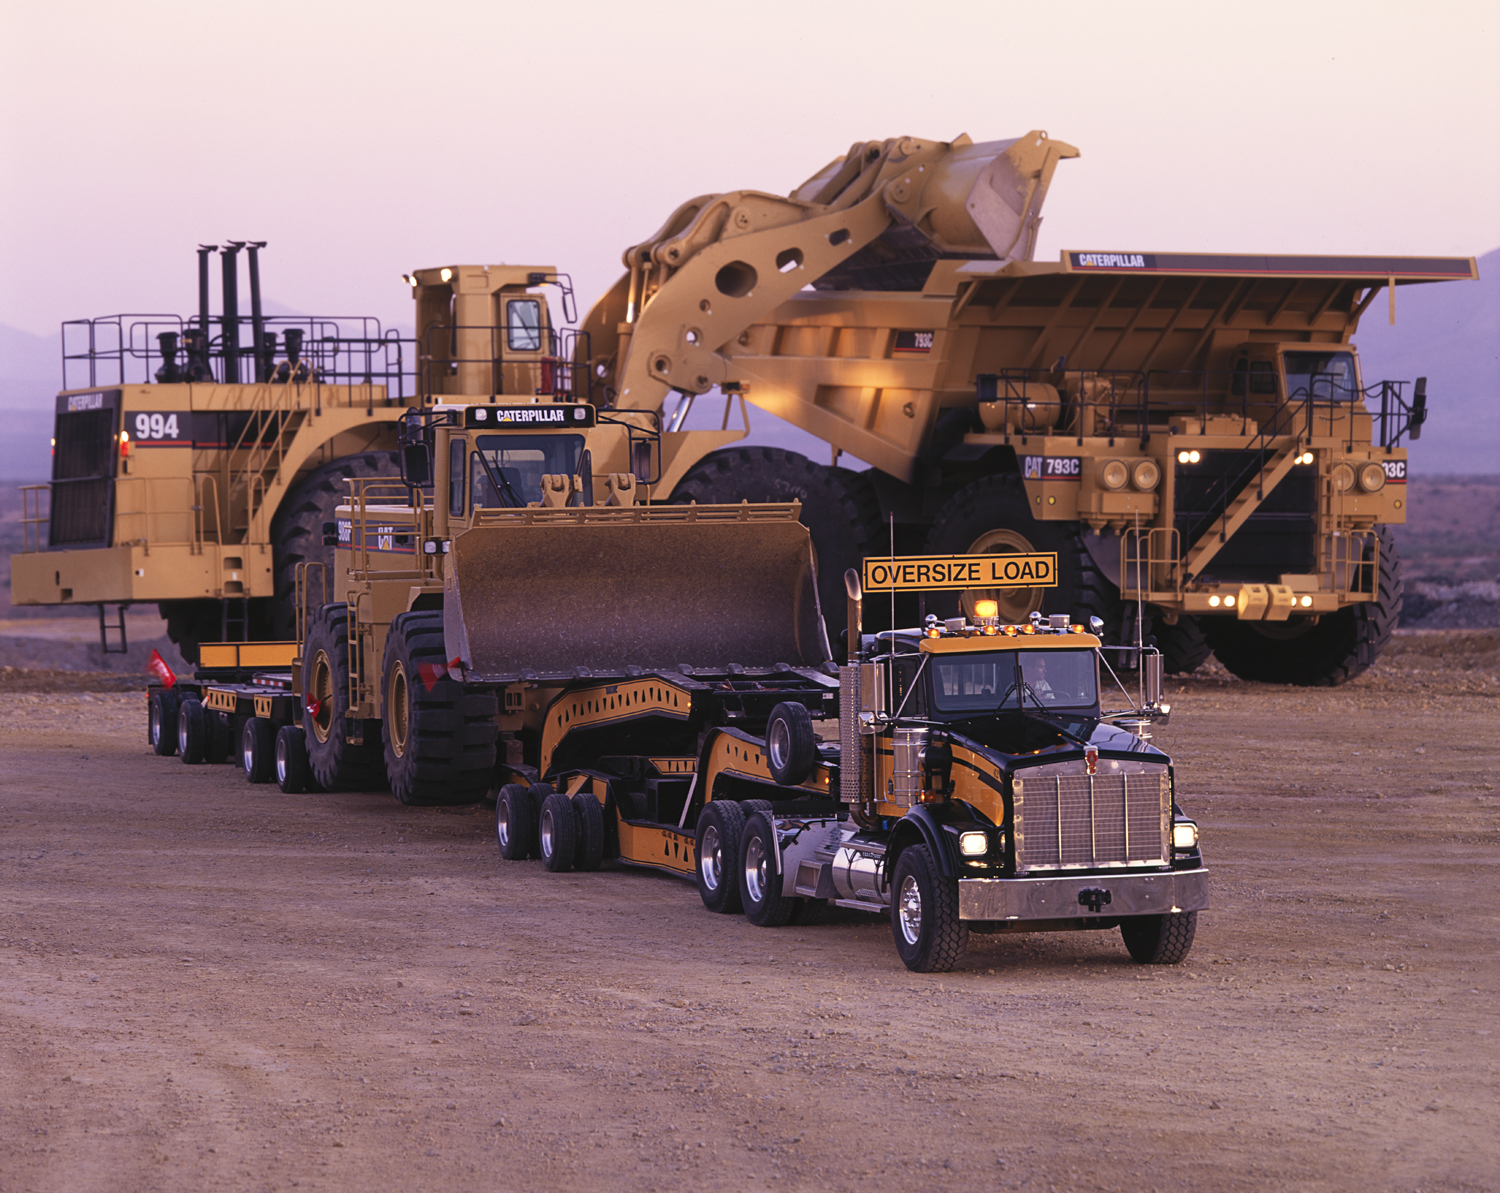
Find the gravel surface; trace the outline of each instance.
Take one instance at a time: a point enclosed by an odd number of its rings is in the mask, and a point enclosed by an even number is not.
[[[0,1189],[921,1189],[1493,1190],[1500,1187],[1497,858],[1500,818],[1496,634],[1405,635],[1376,669],[1345,689],[1311,691],[1244,684],[1214,672],[1170,685],[1175,714],[1158,741],[1177,756],[1183,803],[1202,823],[1214,897],[1184,966],[1135,967],[1114,933],[975,937],[959,971],[923,977],[901,967],[884,921],[843,912],[771,932],[706,912],[686,882],[622,869],[568,877],[497,859],[490,809],[404,809],[386,793],[286,797],[225,767],[188,767],[147,750],[142,693],[80,690],[78,676],[0,675]]]

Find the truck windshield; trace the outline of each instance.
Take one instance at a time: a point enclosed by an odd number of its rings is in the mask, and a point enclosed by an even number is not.
[[[1309,396],[1318,402],[1348,402],[1359,396],[1353,354],[1346,352],[1286,352],[1284,356],[1288,398],[1295,399]]]
[[[514,507],[542,500],[542,476],[550,474],[576,475],[584,440],[580,435],[481,435],[477,440],[475,456],[482,455],[496,475],[508,488],[499,494],[481,462],[474,458],[470,471],[471,507]]]
[[[1009,651],[957,656],[933,656],[930,664],[934,710],[950,713],[967,713],[1022,709],[1039,710],[1088,708],[1097,704],[1097,664],[1093,650],[1050,649],[1027,651]]]

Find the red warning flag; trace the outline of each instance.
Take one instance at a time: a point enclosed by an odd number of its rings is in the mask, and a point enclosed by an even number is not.
[[[177,678],[172,670],[156,649],[153,649],[147,665],[146,670],[157,678],[164,688],[170,688],[174,686]]]
[[[447,675],[449,669],[441,664],[420,663],[418,667],[419,676],[428,692],[431,692],[436,683]]]
[[[310,693],[304,693],[304,704],[309,715],[316,719],[321,713],[330,697],[320,700]]]

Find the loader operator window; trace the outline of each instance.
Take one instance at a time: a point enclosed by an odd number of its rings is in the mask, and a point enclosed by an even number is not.
[[[574,475],[578,473],[584,438],[579,435],[481,435],[477,439],[470,475],[472,508],[519,507],[542,500],[542,476],[550,474]]]
[[[971,713],[1021,709],[1042,710],[1091,707],[1097,703],[1097,673],[1094,653],[1089,650],[1048,650],[945,657],[933,656],[933,703],[938,712]]]
[[[507,344],[510,351],[528,352],[539,351],[542,346],[542,334],[540,301],[535,299],[515,299],[507,303]]]
[[[1359,394],[1353,355],[1346,352],[1286,352],[1284,356],[1288,398],[1310,397],[1318,402],[1346,402],[1354,400]]]

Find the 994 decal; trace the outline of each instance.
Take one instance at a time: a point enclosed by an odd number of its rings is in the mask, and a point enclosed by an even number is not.
[[[1023,459],[1023,478],[1027,480],[1045,480],[1078,481],[1081,476],[1081,457],[1060,457],[1026,456]]]
[[[181,436],[178,412],[138,412],[127,417],[132,425],[133,438],[138,442],[157,440],[178,440]]]

